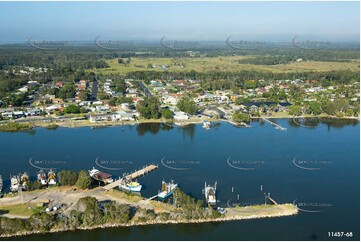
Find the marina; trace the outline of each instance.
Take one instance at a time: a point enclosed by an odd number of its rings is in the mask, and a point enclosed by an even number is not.
[[[124,179],[128,181],[130,181],[146,175],[150,172],[156,170],[158,167],[158,165],[153,164],[149,164],[140,169],[130,173],[131,174],[124,174],[123,178],[115,181],[109,182],[111,183],[103,187],[102,188],[106,190],[109,190],[119,186],[124,183]]]
[[[133,161],[133,166],[126,167],[118,173],[128,175],[145,166],[145,161],[159,162],[164,156],[175,163],[165,163],[175,167],[181,161],[200,161],[196,163],[185,163],[189,169],[181,171],[169,169],[159,164],[156,172],[150,172],[145,176],[139,176],[138,181],[142,186],[142,196],[149,199],[161,190],[161,181],[169,182],[173,179],[183,191],[189,194],[197,200],[206,200],[202,191],[205,187],[205,181],[212,186],[218,181],[216,192],[216,207],[226,208],[228,216],[238,216],[238,210],[227,209],[227,201],[231,199],[230,203],[232,207],[237,203],[243,206],[258,204],[264,208],[265,198],[264,191],[271,192],[272,197],[279,205],[296,200],[295,205],[304,210],[323,210],[320,214],[302,212],[297,216],[247,221],[234,221],[226,223],[217,223],[217,229],[212,229],[213,224],[173,224],[166,228],[157,224],[141,227],[113,228],[104,228],[100,231],[92,231],[62,232],[58,234],[47,234],[47,239],[56,239],[67,235],[74,239],[91,239],[104,232],[106,238],[116,239],[143,240],[149,236],[160,239],[165,236],[175,236],[185,240],[189,238],[181,231],[194,229],[202,239],[233,239],[234,230],[251,240],[258,237],[262,227],[263,233],[270,236],[275,233],[284,233],[284,227],[288,228],[286,234],[275,239],[291,238],[308,239],[314,232],[313,227],[320,228],[316,235],[321,239],[328,239],[322,235],[335,226],[341,229],[357,231],[357,220],[353,217],[357,201],[343,199],[348,193],[357,193],[357,188],[348,179],[340,182],[339,178],[346,172],[351,179],[357,177],[359,162],[359,154],[355,147],[359,146],[359,140],[355,135],[359,130],[359,124],[345,124],[319,123],[318,128],[301,132],[299,128],[293,127],[288,119],[280,119],[276,121],[289,132],[277,132],[272,125],[262,125],[258,122],[252,122],[252,129],[237,128],[225,122],[217,129],[205,130],[201,124],[187,127],[182,129],[157,130],[157,125],[152,125],[113,127],[101,129],[79,128],[73,130],[62,128],[55,131],[49,131],[45,129],[37,129],[35,135],[19,134],[25,145],[15,156],[11,151],[17,144],[14,134],[0,133],[3,152],[4,168],[1,172],[3,179],[3,192],[8,193],[11,184],[9,174],[22,174],[20,167],[29,171],[30,181],[37,180],[36,175],[39,170],[22,165],[29,159],[29,149],[36,159],[66,160],[67,164],[56,167],[57,171],[67,169],[79,171],[89,169],[89,161],[101,155],[103,159],[114,160],[119,159]],[[83,195],[96,196],[105,200],[101,195],[109,192],[101,187],[89,190],[89,193],[83,193],[79,189],[62,191],[60,187],[55,186],[49,189],[41,189],[32,196],[39,196],[39,200],[54,199],[73,199]],[[291,163],[297,154],[297,160],[324,160],[335,161],[330,164],[324,164],[319,171],[302,170]],[[230,164],[243,168],[247,166],[256,168],[251,171],[243,171],[229,166],[226,159],[231,156]],[[311,202],[316,205],[331,204],[326,207],[304,207]],[[23,237],[29,239],[45,238],[42,234]],[[340,137],[347,137],[347,144],[341,146],[339,141]],[[311,226],[300,233],[299,228],[303,223]],[[25,202],[29,201],[31,193],[23,192]],[[343,215],[334,211],[339,207],[346,208]],[[41,151],[37,151],[34,142],[45,148]],[[98,146],[98,140],[107,140],[102,147]],[[62,153],[57,152],[59,145],[64,145]],[[88,150],[86,154],[74,151],[79,149]],[[276,204],[267,198],[267,206]],[[281,172],[283,176],[274,176],[275,171]],[[246,152],[256,147],[258,152]],[[319,183],[314,183],[314,176],[319,178]],[[240,214],[250,214],[245,208]],[[264,161],[264,163],[252,163],[248,161]],[[83,136],[97,138],[84,140]],[[223,136],[222,142],[213,142]],[[133,147],[142,147],[142,152]],[[253,229],[257,234],[247,232]],[[50,142],[56,138],[58,143]],[[111,172],[115,179],[117,173]],[[258,188],[263,184],[263,191]],[[167,147],[166,151],[159,147]],[[331,181],[327,177],[335,177]],[[340,150],[346,151],[340,155]],[[147,204],[146,198],[142,203]],[[265,225],[270,229],[264,230]]]

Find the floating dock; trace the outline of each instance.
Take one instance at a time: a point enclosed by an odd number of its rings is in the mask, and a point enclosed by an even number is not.
[[[132,180],[145,175],[152,171],[156,170],[158,167],[158,165],[151,164],[144,167],[143,168],[126,175],[123,177],[127,180]],[[103,187],[102,188],[106,190],[110,190],[114,188],[119,186],[123,181],[123,179],[119,179]]]
[[[260,118],[263,120],[271,124],[277,128],[275,129],[283,130],[281,131],[285,131],[288,129],[286,128],[285,128],[269,120],[265,118]]]

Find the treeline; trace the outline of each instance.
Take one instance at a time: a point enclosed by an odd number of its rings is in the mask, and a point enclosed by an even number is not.
[[[335,82],[338,84],[346,84],[354,82],[360,79],[360,73],[347,70],[342,70],[323,72],[298,72],[280,73],[257,71],[252,71],[244,70],[236,72],[211,71],[204,73],[192,70],[190,71],[176,72],[138,71],[127,73],[127,78],[130,78],[142,80],[163,79],[165,80],[184,79],[203,80],[202,86],[207,84],[208,81],[227,81],[223,84],[225,88],[229,88],[233,83],[243,85],[244,81],[249,80],[258,80],[262,79],[269,80],[293,80],[298,79],[307,80],[327,80]]]

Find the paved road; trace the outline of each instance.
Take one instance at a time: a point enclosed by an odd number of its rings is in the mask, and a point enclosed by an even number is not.
[[[141,87],[141,88],[143,91],[146,97],[148,97],[152,96],[152,95],[147,87],[145,87],[145,85],[140,81],[138,81],[138,86]]]
[[[96,81],[93,81],[92,85],[91,98],[93,101],[96,100],[97,100],[98,88],[98,80],[94,80]]]

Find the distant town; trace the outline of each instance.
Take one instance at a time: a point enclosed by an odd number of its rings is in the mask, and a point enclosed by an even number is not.
[[[61,81],[43,83],[31,80],[0,101],[1,111],[1,123],[12,121],[24,122],[35,120],[47,123],[54,121],[61,123],[67,120],[86,120],[90,123],[106,122],[120,122],[150,120],[170,120],[180,123],[222,119],[237,123],[248,123],[251,118],[263,117],[278,118],[276,117],[322,116],[358,118],[360,94],[358,81],[351,84],[340,84],[326,80],[315,80],[301,79],[268,81],[263,79],[259,80],[246,80],[242,86],[233,85],[230,89],[223,88],[205,92],[201,85],[202,80],[184,79],[176,79],[170,80],[158,79],[144,80],[128,79],[94,78],[93,80]],[[17,70],[11,70],[12,75],[19,76],[23,75],[31,77],[32,74],[37,73],[47,72],[47,69],[27,67]]]

